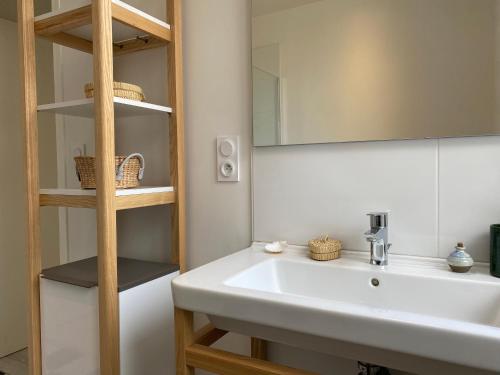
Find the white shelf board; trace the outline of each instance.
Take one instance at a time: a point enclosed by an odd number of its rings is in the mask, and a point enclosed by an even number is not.
[[[173,186],[159,187],[150,187],[142,186],[142,187],[127,189],[116,189],[116,196],[122,196],[139,195],[148,194],[169,192],[173,192],[174,190]],[[41,189],[39,194],[50,195],[77,196],[96,196],[96,189],[64,189],[56,188],[54,189]]]
[[[135,38],[139,36],[145,36],[136,29],[113,20],[113,41],[117,43]],[[169,30],[171,26],[167,23],[140,10],[120,0],[112,0],[113,3],[139,15]],[[70,7],[63,7],[62,9],[40,15],[35,18],[35,22],[43,20],[87,5],[91,5],[91,0],[83,2],[79,2],[78,6]],[[87,25],[66,31],[66,33],[83,38],[87,40],[92,40],[92,25]]]
[[[143,102],[118,97],[114,97],[115,117],[128,117],[148,115],[154,114],[171,113],[172,109],[169,107]],[[94,118],[94,98],[82,99],[55,103],[40,105],[38,107],[38,112],[50,112],[58,114],[90,118]]]

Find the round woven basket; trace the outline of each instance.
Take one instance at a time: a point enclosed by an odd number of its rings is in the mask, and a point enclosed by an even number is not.
[[[328,261],[337,259],[340,257],[338,253],[326,253],[322,254],[318,253],[312,253],[311,251],[310,256],[313,260],[322,261]]]
[[[132,154],[128,156],[115,156],[116,178],[116,189],[133,188],[139,186],[144,174],[144,157],[140,154]],[[78,156],[74,158],[76,166],[77,175],[80,181],[82,189],[96,189],[96,176],[95,157],[87,156]]]
[[[120,82],[113,82],[114,96],[132,100],[143,101],[145,100],[145,96],[141,87],[132,84]],[[94,87],[93,83],[89,83],[84,86],[84,89],[86,98],[90,98],[94,97]]]
[[[309,245],[310,255],[312,259],[322,261],[326,261],[335,259],[339,258],[341,254],[342,244],[340,240],[330,239],[327,235],[321,238],[309,241]]]

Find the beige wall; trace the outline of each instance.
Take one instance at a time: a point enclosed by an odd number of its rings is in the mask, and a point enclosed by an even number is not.
[[[0,48],[11,53],[3,55],[0,61],[0,88],[0,123],[2,134],[0,138],[0,153],[4,162],[0,163],[0,173],[2,177],[2,184],[0,198],[1,211],[0,216],[0,302],[10,307],[0,309],[0,356],[7,354],[24,346],[26,338],[25,320],[17,318],[24,315],[25,307],[24,246],[24,223],[22,151],[21,145],[22,137],[19,121],[18,106],[19,91],[17,81],[16,24],[8,21],[0,20]]]
[[[2,183],[0,187],[0,306],[0,356],[25,347],[26,342],[25,319],[26,314],[25,273],[25,232],[23,146],[22,130],[19,114],[19,79],[17,45],[17,24],[0,19],[0,47],[2,54],[0,61],[0,126],[2,135],[0,139],[0,173]],[[56,163],[55,130],[52,118],[46,117],[39,120],[41,184],[47,186],[56,186]],[[42,230],[44,254],[44,265],[58,264],[58,219],[56,210],[42,210]],[[51,44],[41,42],[37,48],[39,87],[39,96],[41,100],[48,100],[53,95],[52,54]]]
[[[0,8],[0,18],[6,20],[13,21],[11,22],[16,22],[17,18],[17,0],[2,0]],[[51,10],[50,4],[50,0],[38,0],[34,1],[35,11],[35,15],[39,15],[47,12]]]
[[[251,240],[251,192],[250,169],[251,116],[250,37],[249,1],[219,0],[202,1],[196,0],[185,0],[184,5],[185,92],[186,128],[188,261],[191,268],[239,250],[249,245]],[[241,139],[241,183],[216,183],[216,139],[217,135],[239,135]]]

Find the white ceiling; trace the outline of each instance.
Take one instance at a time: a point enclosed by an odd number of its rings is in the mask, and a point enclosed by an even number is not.
[[[259,16],[280,11],[305,5],[311,3],[324,0],[252,0],[252,11],[253,17]]]

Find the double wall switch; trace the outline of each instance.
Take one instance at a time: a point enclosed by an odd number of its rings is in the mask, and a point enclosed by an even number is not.
[[[239,159],[239,136],[219,136],[217,139],[217,177],[219,182],[240,182]]]

